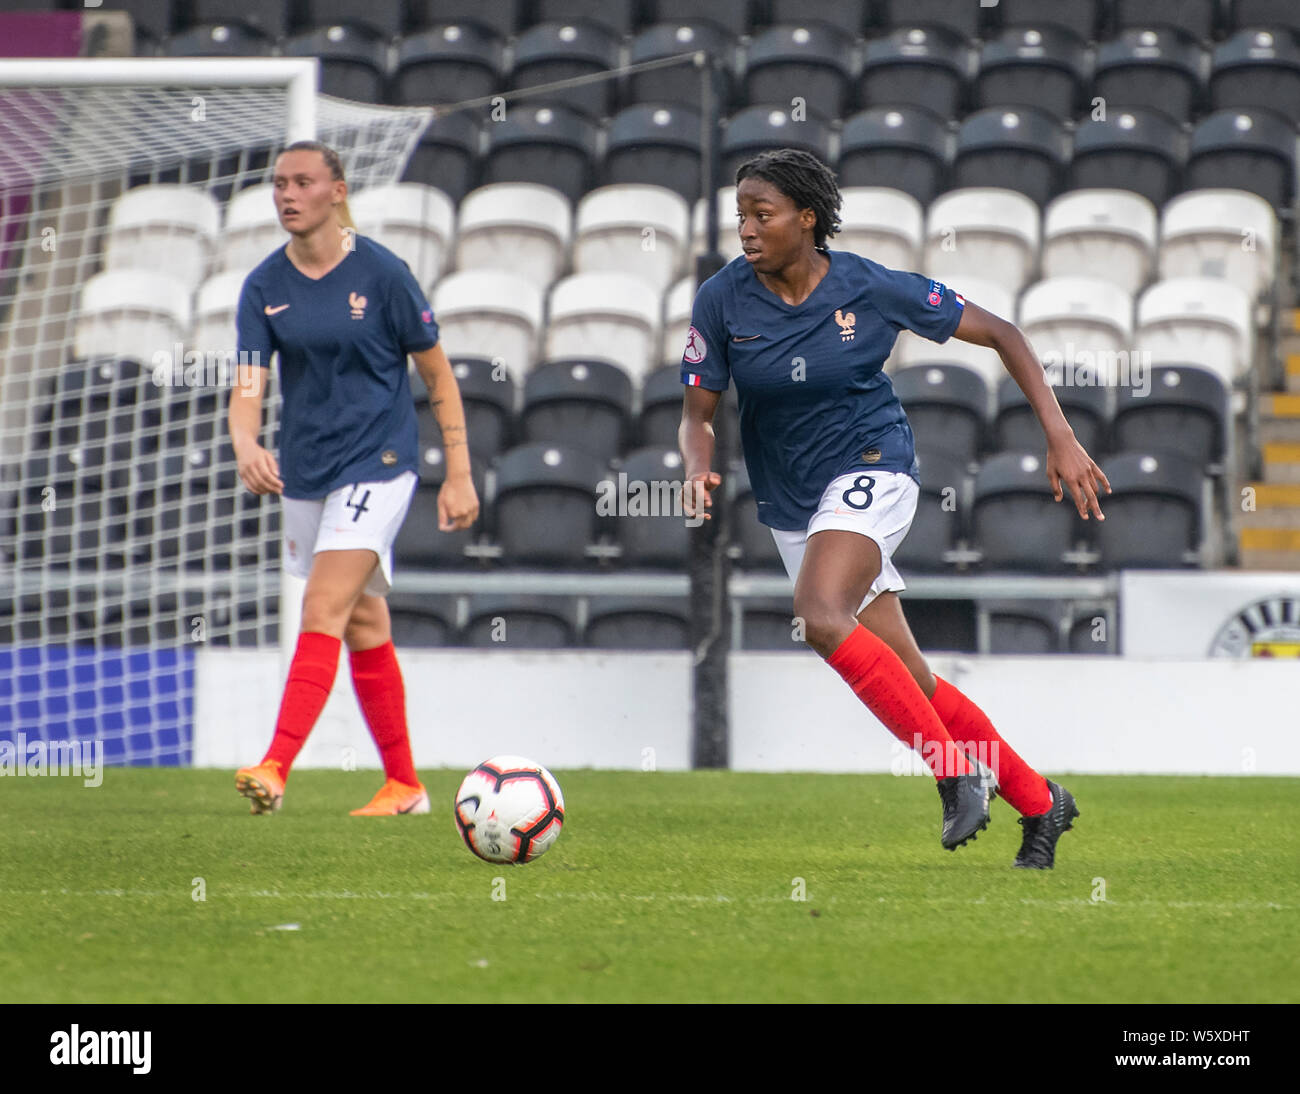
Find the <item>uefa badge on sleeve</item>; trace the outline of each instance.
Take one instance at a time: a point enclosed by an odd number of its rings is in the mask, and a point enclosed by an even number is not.
[[[683,355],[684,360],[690,364],[698,364],[704,360],[707,354],[707,346],[703,337],[695,327],[691,326],[688,332],[687,342]]]

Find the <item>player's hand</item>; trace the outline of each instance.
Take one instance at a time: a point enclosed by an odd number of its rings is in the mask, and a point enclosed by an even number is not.
[[[699,518],[710,520],[712,515],[704,511],[712,506],[711,491],[721,484],[721,476],[712,470],[692,476],[683,483],[682,496],[682,510],[687,519]]]
[[[444,531],[466,530],[478,519],[480,504],[472,480],[468,475],[446,480],[439,491],[437,502],[439,522],[439,530]]]
[[[280,478],[276,458],[265,448],[258,443],[236,453],[238,475],[247,489],[253,493],[259,495],[270,493],[282,494],[283,484]]]
[[[1100,488],[1111,494],[1111,487],[1105,475],[1072,434],[1068,438],[1049,440],[1046,471],[1049,482],[1053,489],[1055,501],[1061,502],[1066,488],[1070,491],[1080,516],[1086,520],[1091,512],[1100,521],[1105,519],[1099,505],[1098,494]]]

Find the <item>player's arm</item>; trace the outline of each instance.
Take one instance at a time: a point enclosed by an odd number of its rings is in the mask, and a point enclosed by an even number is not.
[[[1062,483],[1068,488],[1083,519],[1088,519],[1090,510],[1100,520],[1104,520],[1097,497],[1098,485],[1110,493],[1111,487],[1104,474],[1076,438],[1064,415],[1035,352],[1017,326],[979,307],[968,300],[954,335],[960,340],[994,349],[1008,372],[1022,390],[1038,419],[1047,439],[1047,476],[1058,502],[1063,498]]]
[[[228,412],[228,427],[240,477],[246,487],[254,494],[281,493],[283,489],[275,456],[260,444],[263,398],[267,370],[259,366],[240,365],[237,371],[238,382],[231,390]]]
[[[410,354],[427,388],[434,417],[441,430],[446,467],[446,475],[438,500],[440,530],[444,531],[468,529],[478,517],[479,501],[471,477],[471,467],[464,410],[457,383],[450,363],[440,342],[428,349]]]
[[[702,511],[697,514],[697,500],[701,502],[701,509],[708,509],[712,504],[710,492],[721,483],[721,476],[710,469],[715,447],[715,436],[712,423],[722,393],[695,386],[684,386],[683,413],[678,433],[679,448],[682,455],[686,488],[683,492],[683,512],[688,519],[698,516],[711,520],[711,515]],[[701,486],[690,488],[692,482],[699,482]]]

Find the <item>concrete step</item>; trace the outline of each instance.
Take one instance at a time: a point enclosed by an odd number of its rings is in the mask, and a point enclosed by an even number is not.
[[[1253,499],[1253,507],[1249,509],[1240,509],[1236,516],[1238,528],[1300,528],[1300,483],[1278,484],[1257,482],[1246,484],[1237,494],[1241,507]],[[1248,489],[1254,494],[1246,494]]]
[[[1268,393],[1261,396],[1259,437],[1261,444],[1300,444],[1300,394],[1282,393]]]
[[[1268,528],[1247,527],[1239,529],[1238,538],[1240,565],[1246,569],[1270,569],[1290,571],[1300,571],[1300,527],[1286,528]]]
[[[1285,358],[1285,382],[1287,393],[1300,394],[1300,352],[1288,354]]]
[[[1270,484],[1300,483],[1300,444],[1290,443],[1264,443],[1262,447],[1263,471],[1263,482]]]

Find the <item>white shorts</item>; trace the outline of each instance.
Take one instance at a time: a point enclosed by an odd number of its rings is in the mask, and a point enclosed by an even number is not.
[[[880,549],[883,568],[858,608],[858,614],[882,592],[903,590],[906,586],[892,562],[892,555],[904,539],[914,518],[919,496],[919,485],[907,474],[884,471],[855,471],[837,478],[830,483],[823,494],[818,508],[804,531],[771,530],[787,572],[793,581],[797,579],[809,536],[823,530],[844,530],[858,533],[875,541]]]
[[[351,484],[333,491],[324,499],[282,498],[282,560],[284,569],[292,575],[305,579],[309,577],[314,556],[318,551],[368,549],[376,553],[379,563],[365,586],[365,594],[385,596],[392,584],[392,547],[410,504],[418,478],[415,472],[408,471],[389,481]]]

